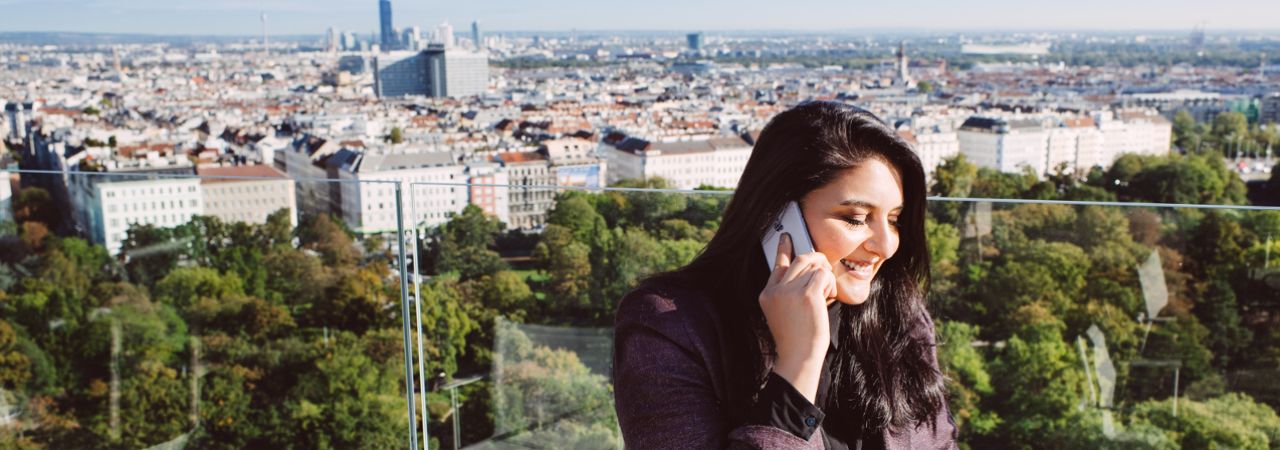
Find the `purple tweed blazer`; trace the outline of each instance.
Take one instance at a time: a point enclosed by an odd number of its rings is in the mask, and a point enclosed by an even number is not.
[[[615,319],[614,366],[615,405],[626,448],[638,449],[819,449],[823,448],[823,426],[837,424],[822,424],[807,441],[779,428],[751,425],[733,427],[722,405],[727,405],[727,378],[735,368],[725,367],[721,349],[733,343],[724,342],[720,320],[707,296],[697,291],[667,283],[647,283],[628,294],[620,303]],[[950,412],[937,416],[933,427],[926,424],[913,430],[883,433],[885,447],[891,449],[954,449],[956,430]],[[932,320],[926,315],[923,322],[929,343],[935,343]],[[771,370],[773,361],[766,361],[764,376]],[[936,351],[932,358],[936,368]]]

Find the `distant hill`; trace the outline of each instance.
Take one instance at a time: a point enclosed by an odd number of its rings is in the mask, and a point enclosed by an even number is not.
[[[60,32],[0,32],[0,43],[33,45],[88,46],[107,44],[149,44],[166,43],[177,46],[209,44],[222,44],[240,42],[259,38],[255,36],[183,35],[168,35]],[[269,38],[275,42],[313,42],[321,38],[317,35],[273,35]]]

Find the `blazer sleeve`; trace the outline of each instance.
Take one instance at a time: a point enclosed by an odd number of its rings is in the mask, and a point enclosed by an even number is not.
[[[730,427],[717,397],[706,350],[708,343],[702,342],[692,330],[688,311],[681,311],[675,300],[651,291],[634,291],[621,301],[615,321],[614,362],[615,405],[625,445],[629,449],[725,448],[736,449],[819,449],[824,447],[821,428],[806,440],[776,427],[757,425]]]

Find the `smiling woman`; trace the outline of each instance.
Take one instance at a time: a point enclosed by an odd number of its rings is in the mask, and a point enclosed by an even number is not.
[[[615,401],[624,438],[629,448],[953,448],[956,429],[945,406],[942,375],[937,368],[933,324],[922,303],[928,276],[928,255],[924,232],[925,188],[922,166],[908,144],[875,116],[859,108],[831,102],[809,102],[777,115],[762,132],[716,235],[701,254],[685,268],[652,278],[622,299],[615,322]],[[758,244],[772,221],[792,200],[799,203],[816,251],[792,258],[789,238],[781,239],[771,274]]]

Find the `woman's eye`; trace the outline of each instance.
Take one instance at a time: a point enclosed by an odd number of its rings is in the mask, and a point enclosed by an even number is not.
[[[853,217],[843,217],[843,221],[851,228],[857,227],[865,225],[865,221],[861,219]]]

